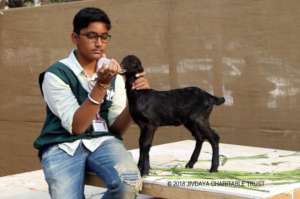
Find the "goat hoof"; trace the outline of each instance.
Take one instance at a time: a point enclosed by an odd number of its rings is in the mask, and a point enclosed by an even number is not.
[[[141,176],[144,176],[149,174],[149,169],[143,168],[144,167],[139,167],[140,172]]]
[[[145,176],[149,174],[149,169],[148,171],[144,170],[142,170],[141,172],[140,170],[141,176]]]
[[[210,172],[217,172],[218,171],[217,168],[212,168],[211,167]]]
[[[185,167],[186,168],[193,168],[194,165],[190,163],[187,163]]]

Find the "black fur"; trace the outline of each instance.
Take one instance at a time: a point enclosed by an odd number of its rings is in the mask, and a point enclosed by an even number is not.
[[[209,121],[209,117],[214,105],[222,105],[226,100],[222,97],[216,97],[196,87],[190,87],[165,91],[157,91],[152,89],[138,90],[131,89],[131,85],[136,79],[135,75],[138,73],[143,72],[142,64],[138,57],[130,55],[124,58],[121,63],[122,67],[126,70],[126,88],[130,113],[134,121],[140,127],[140,136],[139,141],[140,153],[138,166],[142,175],[145,175],[149,173],[150,166],[149,159],[149,153],[152,143],[155,131],[159,126],[172,125],[176,126],[183,125],[192,133],[196,141],[196,145],[193,153],[189,161],[186,165],[187,168],[192,168],[197,161],[204,140],[208,140],[212,147],[213,151],[210,172],[216,172],[219,165],[219,137],[215,131],[210,126]]]

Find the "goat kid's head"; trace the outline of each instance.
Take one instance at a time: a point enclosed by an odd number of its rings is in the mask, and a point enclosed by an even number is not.
[[[140,73],[144,71],[142,64],[140,60],[137,56],[133,55],[129,55],[125,57],[124,57],[121,63],[121,67],[127,71],[124,73],[126,80],[126,85],[125,85],[128,92],[131,90],[132,84],[136,79],[137,79],[136,74]]]
[[[124,74],[126,78],[126,79],[130,79],[136,76],[137,73],[140,73],[144,71],[142,64],[140,60],[137,56],[133,55],[129,55],[125,57],[124,57],[121,63],[121,67],[126,71]]]

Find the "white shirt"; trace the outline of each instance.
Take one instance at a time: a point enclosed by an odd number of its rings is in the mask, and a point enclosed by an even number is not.
[[[70,87],[62,80],[54,74],[50,72],[46,72],[44,78],[42,85],[43,95],[44,93],[44,99],[52,113],[61,119],[61,125],[72,135],[72,127],[73,117],[75,112],[80,106],[77,101]],[[112,101],[112,105],[108,111],[108,116],[109,126],[111,126],[119,114],[123,111],[126,106],[126,99],[127,101],[124,78],[117,74],[115,82],[115,91],[107,94],[107,98],[110,98]],[[95,73],[91,76],[87,76],[84,71],[82,67],[77,60],[74,54],[74,48],[68,57],[59,61],[60,62],[66,65],[71,69],[78,79],[84,89],[88,92],[90,92],[94,84],[98,74]],[[73,156],[81,141],[86,148],[92,152],[98,148],[105,140],[112,139],[115,137],[113,136],[104,136],[98,138],[77,140],[73,142],[67,142],[59,144],[58,146],[67,153],[72,156]]]

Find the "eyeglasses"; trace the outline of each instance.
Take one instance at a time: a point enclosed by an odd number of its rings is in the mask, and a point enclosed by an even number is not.
[[[102,42],[107,42],[111,39],[111,35],[107,33],[98,34],[94,32],[86,32],[88,33],[83,33],[78,35],[82,35],[86,37],[87,37],[87,39],[91,41],[96,42],[98,41],[98,38],[100,38]]]

